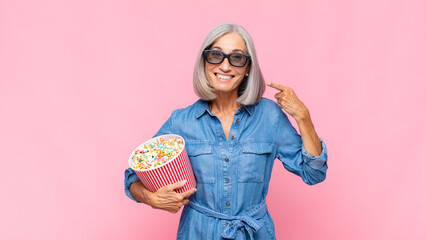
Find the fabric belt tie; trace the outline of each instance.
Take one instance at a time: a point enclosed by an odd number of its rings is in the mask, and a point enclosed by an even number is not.
[[[263,217],[267,212],[267,207],[264,199],[260,204],[248,212],[242,215],[236,216],[229,216],[225,214],[216,212],[193,201],[189,201],[188,206],[201,213],[207,216],[220,219],[231,221],[224,230],[221,237],[228,239],[245,240],[245,229],[249,235],[251,240],[253,240],[253,232],[256,232],[262,228],[263,226],[262,222],[258,220]]]

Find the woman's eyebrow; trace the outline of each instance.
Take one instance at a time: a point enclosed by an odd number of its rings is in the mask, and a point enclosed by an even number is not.
[[[244,53],[244,51],[240,49],[235,49],[231,51],[234,52],[239,52]],[[223,50],[221,47],[215,46],[213,47],[212,48],[212,49],[216,49],[214,48],[221,50]]]

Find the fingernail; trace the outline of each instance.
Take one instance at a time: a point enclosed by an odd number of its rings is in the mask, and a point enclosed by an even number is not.
[[[182,183],[183,184],[184,184],[188,181],[185,179],[181,181]]]

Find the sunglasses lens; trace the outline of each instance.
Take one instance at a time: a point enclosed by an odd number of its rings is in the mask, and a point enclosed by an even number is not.
[[[222,62],[222,61],[224,57],[224,56],[221,52],[215,51],[211,51],[207,54],[206,58],[209,63],[216,64]]]
[[[239,66],[239,67],[244,65],[246,61],[246,57],[244,55],[238,54],[231,54],[229,58],[230,59],[230,63],[235,66]]]

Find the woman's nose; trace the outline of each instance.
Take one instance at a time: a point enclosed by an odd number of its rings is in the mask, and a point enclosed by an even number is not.
[[[221,64],[220,65],[220,69],[225,72],[230,71],[231,67],[231,65],[228,60],[228,58],[225,58]]]

